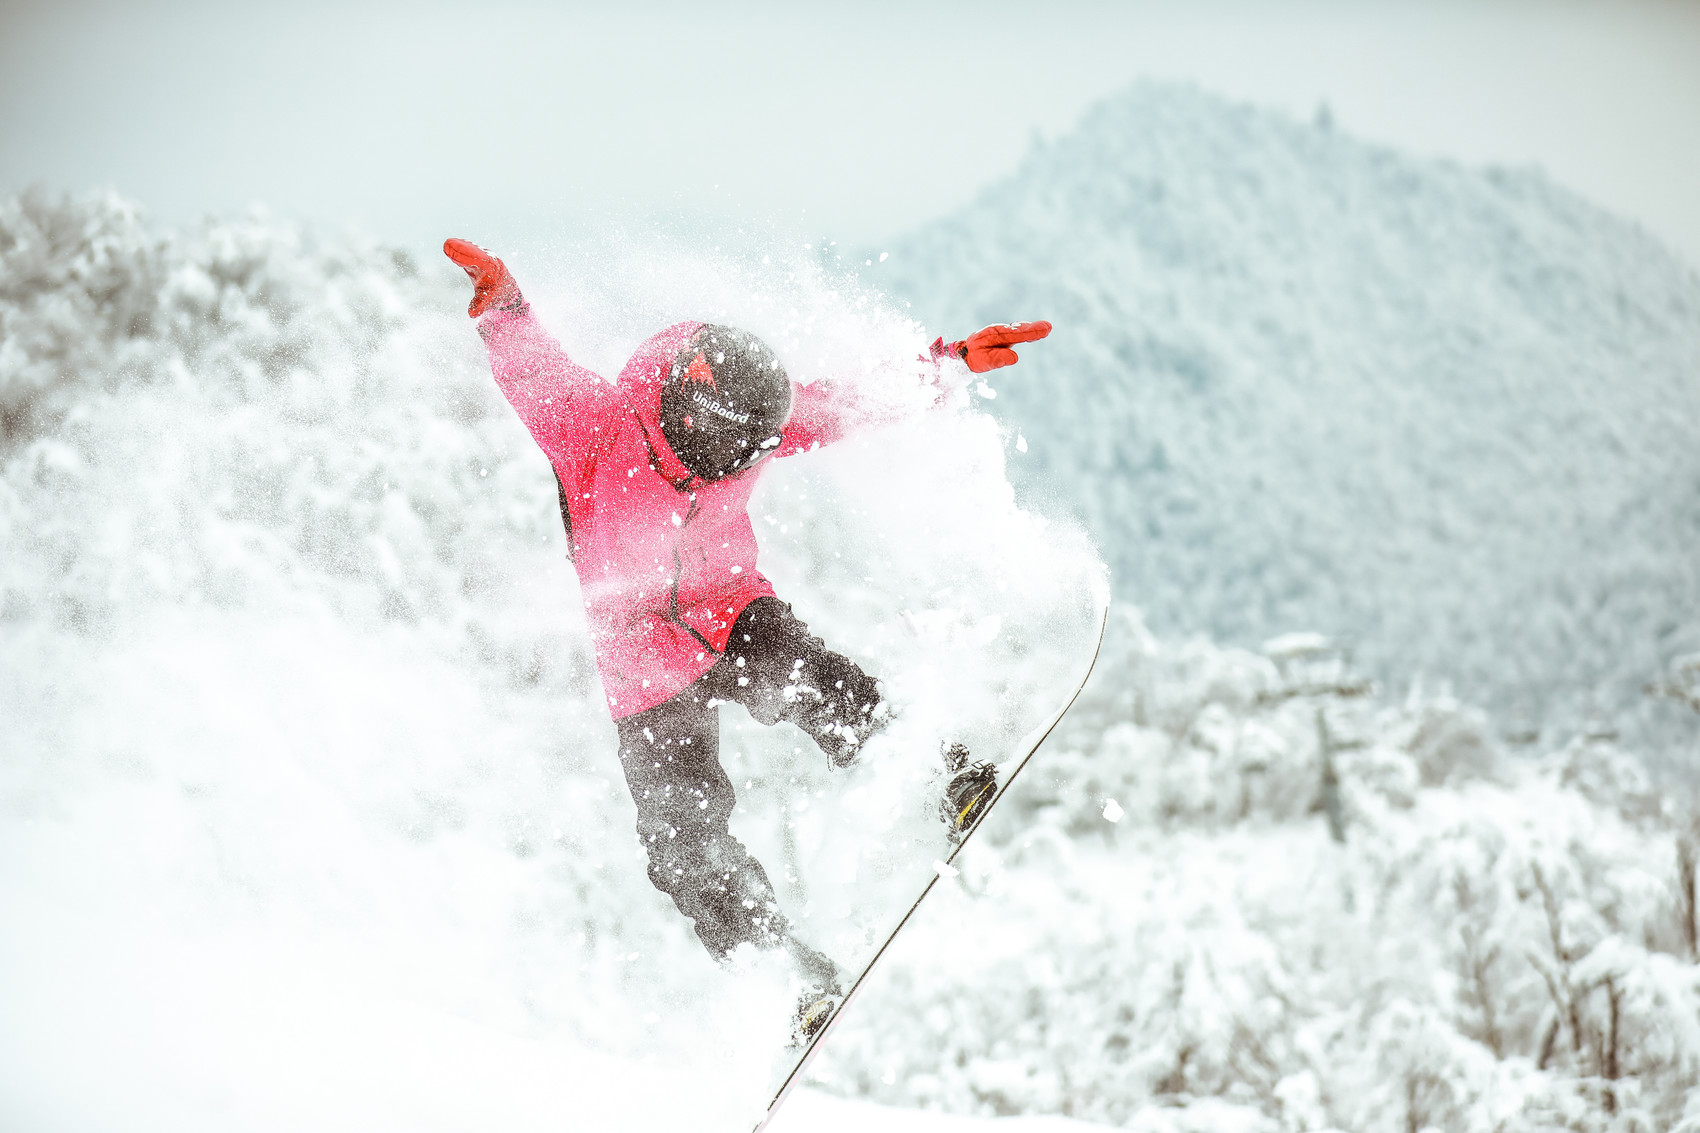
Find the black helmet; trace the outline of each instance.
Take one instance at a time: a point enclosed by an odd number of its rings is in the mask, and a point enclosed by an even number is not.
[[[677,355],[663,384],[660,419],[664,439],[685,466],[702,479],[713,480],[738,473],[752,466],[775,449],[790,409],[792,383],[773,351],[749,332],[706,323]]]

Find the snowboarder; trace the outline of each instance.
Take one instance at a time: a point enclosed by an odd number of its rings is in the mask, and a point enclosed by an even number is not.
[[[449,239],[443,250],[475,283],[469,310],[488,349],[494,378],[555,469],[569,556],[576,566],[597,660],[653,885],[673,899],[710,953],[723,961],[741,943],[787,950],[807,988],[799,1007],[798,1034],[805,1039],[823,1025],[840,993],[834,963],[796,938],[762,866],[728,830],[735,792],[719,761],[717,705],[737,702],[763,725],[786,721],[808,733],[834,767],[847,767],[891,715],[877,679],[812,635],[756,568],[757,544],[746,508],[764,458],[789,456],[833,442],[859,423],[856,410],[826,383],[795,385],[774,353],[755,336],[726,326],[684,321],[643,342],[613,384],[575,364],[538,322],[503,262],[467,240]],[[946,753],[947,785],[941,811],[953,835],[970,826],[996,790],[994,770],[954,744]],[[977,374],[1017,362],[1010,345],[1044,338],[1050,323],[990,326],[959,342],[934,341],[932,359],[956,356]]]

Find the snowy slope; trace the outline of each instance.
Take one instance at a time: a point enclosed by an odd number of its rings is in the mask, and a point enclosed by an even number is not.
[[[920,230],[867,273],[925,321],[955,334],[993,320],[1051,318],[1059,329],[1008,377],[994,376],[994,413],[1030,446],[1010,467],[1020,485],[1081,511],[1102,543],[1119,595],[1139,605],[1155,630],[1250,644],[1295,628],[1344,637],[1377,675],[1400,682],[1426,674],[1527,719],[1549,714],[1559,737],[1593,709],[1673,729],[1677,711],[1643,706],[1641,691],[1673,655],[1700,647],[1700,278],[1653,239],[1530,171],[1457,167],[1361,143],[1319,119],[1309,124],[1184,88],[1145,83],[1097,107],[1072,134],[1034,146],[1019,171],[955,215]]]
[[[876,1128],[888,1133],[1093,1133],[1109,1127],[1053,1116],[998,1118],[975,1118],[903,1109],[844,1099],[818,1091],[802,1090],[790,1101],[780,1117],[770,1127],[774,1133],[859,1133]],[[1151,1133],[1157,1133],[1161,1126],[1152,1128]]]

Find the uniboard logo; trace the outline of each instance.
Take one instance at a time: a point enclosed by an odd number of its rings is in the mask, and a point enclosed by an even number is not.
[[[750,415],[737,413],[718,404],[699,389],[694,389],[689,392],[693,401],[702,408],[724,419],[740,424],[749,423]]]
[[[699,352],[686,369],[684,377],[685,381],[700,384],[705,384],[711,389],[717,390],[712,370],[707,362],[703,353]]]

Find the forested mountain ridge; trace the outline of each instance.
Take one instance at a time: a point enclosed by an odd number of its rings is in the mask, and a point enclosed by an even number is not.
[[[1324,111],[1310,124],[1180,87],[1144,83],[1096,107],[1073,133],[1034,146],[1019,170],[955,214],[918,230],[868,274],[929,324],[949,329],[1012,319],[1051,318],[1058,329],[1007,375],[992,375],[993,411],[1028,446],[1009,462],[1016,483],[1082,512],[1105,551],[1119,596],[1140,606],[1154,630],[1249,644],[1292,629],[1317,629],[1349,641],[1372,672],[1399,685],[1414,677],[1444,680],[1513,717],[1567,734],[1592,715],[1671,745],[1681,712],[1650,704],[1641,693],[1673,656],[1700,649],[1700,277],[1645,232],[1592,206],[1535,171],[1469,168],[1374,147],[1336,130]]]

